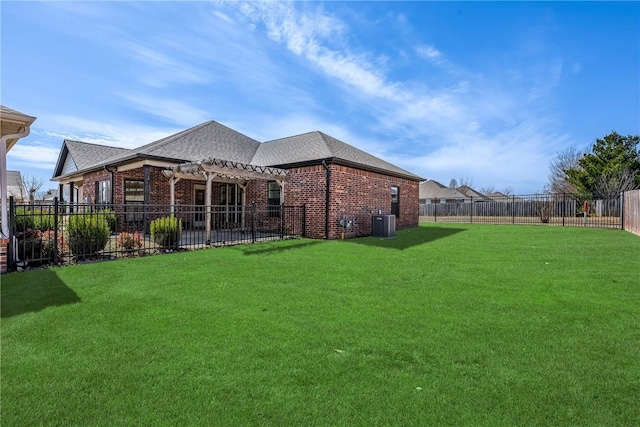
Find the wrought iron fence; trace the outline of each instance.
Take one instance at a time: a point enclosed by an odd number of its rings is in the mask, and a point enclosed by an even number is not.
[[[53,204],[17,204],[11,199],[9,204],[10,240],[8,255],[10,262],[9,268],[32,266],[55,265],[104,260],[111,260],[169,252],[259,242],[305,236],[305,206],[294,206],[280,205],[262,207],[255,204],[248,206],[218,206],[184,205],[106,204],[64,204],[55,200]]]
[[[622,228],[623,202],[622,194],[618,197],[609,199],[587,200],[578,198],[568,194],[536,194],[514,196],[453,199],[443,199],[435,203],[419,204],[421,221],[430,222],[452,222],[465,223],[549,225],[597,227],[610,228]]]

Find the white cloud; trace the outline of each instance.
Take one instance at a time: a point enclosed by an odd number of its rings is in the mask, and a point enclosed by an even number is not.
[[[214,10],[213,13],[214,16],[230,24],[234,24],[234,21],[227,15],[217,10]]]
[[[63,140],[68,139],[123,148],[134,148],[160,139],[184,129],[184,127],[172,127],[142,126],[118,119],[104,117],[100,120],[92,120],[69,115],[45,114],[35,122],[43,136],[56,143],[58,151]]]
[[[59,154],[59,148],[56,148],[40,144],[36,142],[30,142],[20,141],[20,143],[15,145],[7,155],[8,160],[19,166],[27,166],[39,169],[44,169],[53,170]]]
[[[416,52],[421,56],[428,59],[438,62],[441,57],[442,57],[442,53],[434,47],[429,45],[420,45],[416,48]]]
[[[120,97],[127,101],[128,105],[137,109],[147,114],[150,114],[163,119],[168,122],[174,123],[181,126],[189,127],[203,122],[209,119],[208,112],[194,107],[185,102],[163,96],[151,96],[153,95],[122,93]]]

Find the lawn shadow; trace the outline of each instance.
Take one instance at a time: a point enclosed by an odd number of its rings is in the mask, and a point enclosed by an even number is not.
[[[77,303],[81,301],[80,297],[62,281],[52,269],[44,269],[35,271],[22,273],[13,273],[3,276],[0,288],[0,317],[7,318],[30,312],[38,312],[48,307],[65,305]]]
[[[317,240],[304,240],[296,243],[284,245],[279,244],[277,245],[268,245],[267,243],[263,243],[254,245],[250,245],[236,246],[246,255],[261,255],[280,252],[289,251],[295,249],[299,249],[321,243],[323,241]]]
[[[358,244],[401,250],[427,243],[459,233],[468,230],[461,228],[449,228],[419,226],[414,228],[404,229],[396,231],[396,236],[388,238],[374,237],[368,237],[349,239],[348,242]]]

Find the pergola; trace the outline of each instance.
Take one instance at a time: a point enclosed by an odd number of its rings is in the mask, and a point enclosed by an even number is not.
[[[282,204],[284,197],[284,183],[287,178],[288,171],[284,169],[247,164],[225,160],[211,158],[207,160],[183,163],[162,172],[169,178],[170,188],[170,210],[173,215],[175,207],[175,184],[181,179],[205,181],[205,232],[208,237],[211,233],[211,220],[212,210],[211,200],[213,182],[229,183],[236,184],[243,189],[242,204],[246,206],[246,187],[249,182],[257,179],[275,181],[281,188],[280,195]]]
[[[0,193],[2,234],[6,237],[9,235],[9,231],[7,211],[7,201],[8,197],[7,184],[7,169],[6,154],[17,142],[21,138],[28,136],[30,132],[30,126],[36,119],[36,117],[29,116],[1,105],[0,106]]]

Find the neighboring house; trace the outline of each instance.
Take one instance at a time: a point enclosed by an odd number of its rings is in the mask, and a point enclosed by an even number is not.
[[[470,198],[471,198],[473,202],[484,201],[491,201],[491,199],[485,195],[479,192],[468,186],[464,185],[459,187],[458,186],[457,190],[464,194]]]
[[[16,203],[22,203],[29,200],[24,193],[24,187],[20,171],[7,171],[7,197],[13,197]]]
[[[53,202],[56,197],[57,199],[58,195],[58,189],[50,189],[45,192],[42,198],[42,200],[45,202]]]
[[[97,204],[112,203],[134,205],[152,204],[175,205],[226,206],[231,209],[252,204],[276,208],[282,204],[306,207],[305,228],[307,237],[333,239],[371,234],[371,217],[379,212],[396,215],[397,228],[418,226],[418,201],[420,177],[321,132],[313,132],[262,143],[214,121],[209,121],[135,149],[125,149],[68,140],[63,142],[52,179],[58,182],[60,199],[68,204],[87,203]],[[356,226],[346,230],[341,227],[341,220],[348,216]],[[239,216],[228,218],[229,227],[241,220]],[[205,229],[222,226],[205,220]]]
[[[30,131],[30,127],[37,118],[29,116],[4,106],[0,104],[0,231],[0,272],[6,272],[8,263],[9,226],[8,215],[8,193],[9,175],[7,169],[6,155],[18,140],[29,135]]]
[[[470,202],[469,197],[454,188],[449,188],[434,180],[429,180],[420,183],[419,192],[419,200],[420,204],[440,204],[459,203]]]

